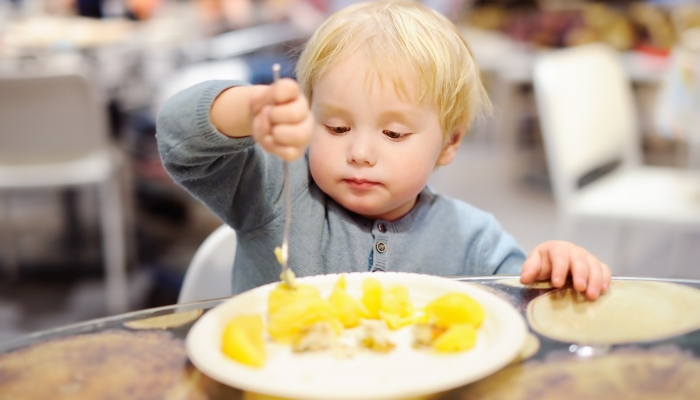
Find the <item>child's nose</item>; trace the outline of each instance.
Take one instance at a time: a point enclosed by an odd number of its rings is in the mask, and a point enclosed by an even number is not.
[[[352,164],[371,166],[376,165],[376,153],[372,144],[372,135],[366,133],[356,132],[350,138],[350,143],[348,151],[347,161]]]

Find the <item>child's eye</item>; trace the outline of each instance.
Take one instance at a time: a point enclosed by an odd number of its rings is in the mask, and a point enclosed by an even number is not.
[[[350,127],[346,127],[342,126],[338,127],[334,127],[326,125],[324,125],[327,131],[333,134],[337,135],[345,133],[349,131],[350,131]]]
[[[403,134],[388,130],[383,130],[382,133],[392,140],[398,140],[403,139],[409,136],[412,133],[409,133]]]

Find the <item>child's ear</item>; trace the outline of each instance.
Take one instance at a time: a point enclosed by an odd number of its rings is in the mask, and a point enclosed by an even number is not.
[[[450,164],[453,160],[460,145],[466,129],[464,130],[457,130],[452,133],[450,141],[446,144],[445,144],[439,157],[437,161],[436,165],[440,166],[444,166]]]

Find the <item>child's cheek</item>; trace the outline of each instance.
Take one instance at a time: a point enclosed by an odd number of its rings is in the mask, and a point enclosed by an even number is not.
[[[331,181],[330,174],[333,169],[330,164],[333,157],[331,154],[324,150],[323,139],[320,139],[313,137],[309,149],[309,166],[312,177],[319,187],[325,191],[326,182]]]
[[[399,166],[397,166],[392,170],[396,171],[394,177],[394,182],[400,183],[403,189],[401,191],[405,196],[411,197],[421,192],[427,183],[430,176],[430,171],[426,171],[423,165],[416,163],[403,163]]]

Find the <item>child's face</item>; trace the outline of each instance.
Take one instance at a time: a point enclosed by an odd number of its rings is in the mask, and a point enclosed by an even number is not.
[[[391,81],[381,85],[362,55],[357,54],[331,68],[313,87],[312,111],[316,120],[310,148],[310,169],[314,180],[323,191],[346,209],[367,217],[393,221],[407,214],[414,206],[418,195],[424,187],[436,165],[444,165],[451,162],[460,140],[445,147],[436,107],[415,103],[417,88],[409,74],[406,79],[408,96],[399,96]]]

